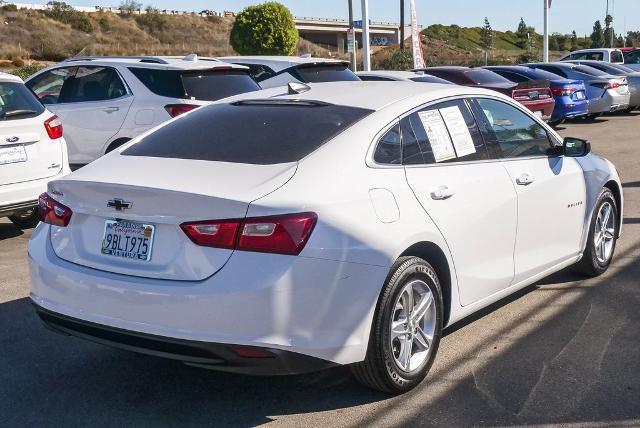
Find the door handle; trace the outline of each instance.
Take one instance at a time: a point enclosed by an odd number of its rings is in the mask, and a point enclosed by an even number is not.
[[[517,178],[516,177],[516,182],[519,186],[520,185],[526,186],[531,184],[535,181],[534,177],[527,173],[523,173],[522,175]]]
[[[444,200],[448,199],[454,195],[455,193],[456,192],[445,185],[442,185],[437,188],[430,193],[431,198],[435,200]]]
[[[108,108],[104,108],[103,111],[109,114],[115,112],[119,111],[121,109],[118,107],[106,107]]]

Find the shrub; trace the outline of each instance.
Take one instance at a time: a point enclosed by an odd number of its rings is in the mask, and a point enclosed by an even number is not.
[[[16,58],[12,60],[13,67],[14,66],[19,68],[24,66],[25,65],[24,60],[23,60],[20,58]]]
[[[276,2],[268,2],[261,4],[247,7],[237,15],[230,34],[230,42],[234,50],[243,55],[289,55],[294,54],[298,39],[298,34],[291,12],[283,5]]]
[[[94,30],[92,24],[87,14],[74,10],[73,7],[64,2],[56,1],[52,1],[47,4],[50,8],[44,12],[47,17],[69,25],[73,28],[77,29],[86,33],[90,33]]]
[[[44,67],[45,66],[29,65],[28,66],[24,66],[20,68],[10,71],[10,73],[18,76],[24,80]]]
[[[163,14],[161,14],[159,10],[151,6],[147,6],[145,10],[146,13],[136,16],[135,19],[139,26],[143,27],[145,29],[151,34],[156,35],[163,30],[169,27],[169,20],[167,16]]]
[[[1,10],[7,12],[16,12],[18,9],[16,5],[14,4],[6,4],[1,7]]]
[[[376,68],[379,68],[385,70],[403,70],[401,71],[409,70],[414,68],[414,63],[411,49],[401,49],[397,48],[391,55],[384,58],[379,63]]]
[[[141,10],[142,4],[137,2],[134,0],[123,0],[119,7],[120,15],[124,17],[128,17],[136,13]]]

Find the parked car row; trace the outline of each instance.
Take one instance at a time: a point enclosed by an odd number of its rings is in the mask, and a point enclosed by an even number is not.
[[[63,117],[70,149],[78,152],[91,137],[90,151],[70,154],[79,163],[93,162],[67,176],[66,158],[47,169],[49,184],[37,201],[40,222],[28,247],[32,302],[41,320],[52,330],[112,346],[233,373],[264,374],[302,373],[338,365],[350,365],[356,378],[368,387],[392,393],[404,393],[422,382],[434,361],[443,329],[548,275],[572,265],[588,276],[597,276],[608,270],[622,226],[623,191],[615,166],[591,152],[587,140],[560,137],[544,120],[553,119],[558,95],[589,109],[587,85],[571,77],[552,85],[548,79],[526,78],[516,83],[486,68],[431,68],[414,72],[354,75],[342,61],[286,57],[212,59],[189,57],[76,58],[44,69],[21,86],[0,93],[0,133],[11,130],[0,144],[0,172],[34,161],[47,164],[51,156],[30,151],[37,143],[66,155],[59,115]],[[514,70],[524,76],[542,76],[540,65],[530,64]],[[34,120],[27,132],[6,124],[21,117]]]

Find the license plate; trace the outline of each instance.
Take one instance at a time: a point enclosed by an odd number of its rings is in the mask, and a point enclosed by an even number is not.
[[[585,95],[584,92],[580,91],[579,91],[575,93],[575,97],[577,100],[581,100],[585,99]]]
[[[137,260],[148,261],[151,259],[151,254],[155,229],[154,225],[140,223],[123,220],[106,220],[101,247],[101,253],[105,255]]]
[[[27,156],[25,148],[23,145],[18,145],[16,146],[4,147],[0,147],[0,165],[7,164],[22,162],[27,162]]]

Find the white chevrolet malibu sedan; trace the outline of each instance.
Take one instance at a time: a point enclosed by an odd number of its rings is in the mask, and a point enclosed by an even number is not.
[[[516,102],[492,91],[450,85],[424,84],[419,90],[410,82],[332,82],[254,92],[197,109],[139,137],[88,166],[50,184],[39,203],[42,222],[33,234],[29,247],[33,302],[42,321],[57,331],[101,343],[218,370],[254,374],[298,373],[350,363],[357,378],[370,387],[397,394],[412,389],[425,377],[434,360],[444,328],[550,274],[573,264],[590,276],[603,273],[610,264],[620,231],[623,200],[619,177],[612,163],[592,153],[585,140],[564,139]]]

